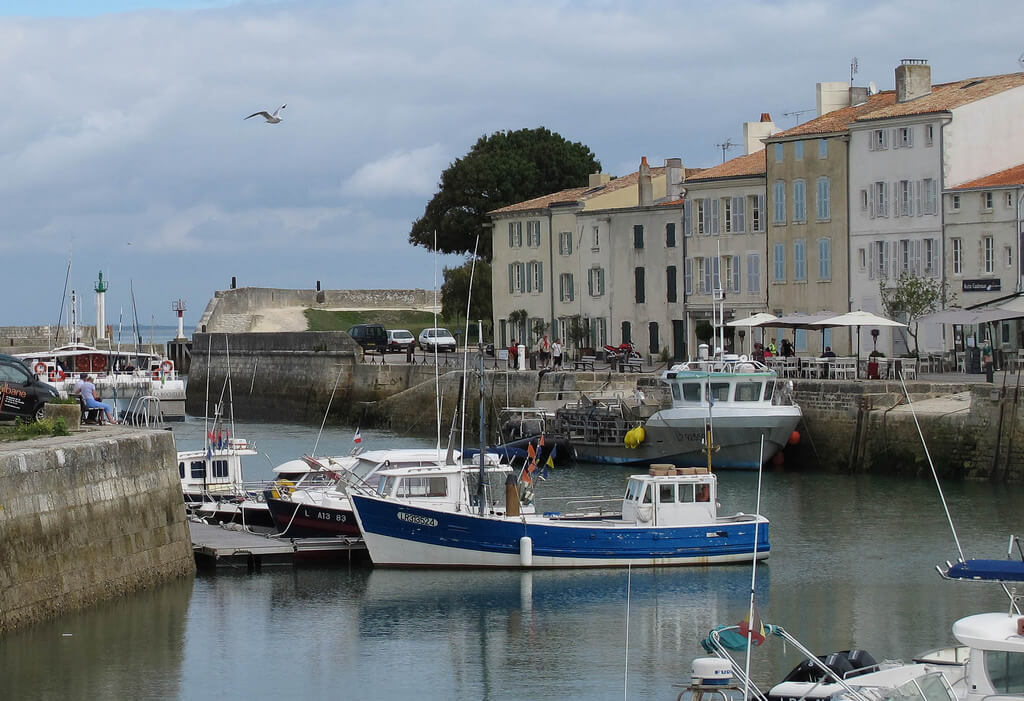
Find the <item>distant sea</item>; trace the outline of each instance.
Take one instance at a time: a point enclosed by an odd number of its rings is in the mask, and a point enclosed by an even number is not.
[[[139,328],[138,334],[141,338],[142,344],[147,345],[151,343],[162,346],[177,336],[177,324],[173,325],[158,325]],[[123,326],[119,331],[115,324],[111,341],[116,346],[119,341],[122,346],[134,345],[135,340],[134,330],[129,326]],[[190,339],[196,327],[186,325],[183,329],[186,338]]]

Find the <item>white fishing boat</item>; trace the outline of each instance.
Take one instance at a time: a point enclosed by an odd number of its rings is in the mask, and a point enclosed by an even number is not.
[[[773,370],[744,356],[726,356],[717,359],[700,360],[677,364],[661,374],[667,401],[647,397],[641,392],[598,397],[582,396],[558,409],[549,423],[554,436],[568,442],[579,461],[637,466],[665,463],[681,466],[707,466],[709,441],[712,445],[710,468],[719,469],[756,469],[792,441],[802,414],[788,390]]]
[[[699,565],[748,561],[754,552],[759,559],[769,556],[768,519],[752,514],[718,515],[717,478],[704,468],[677,468],[658,466],[643,474],[630,476],[618,512],[589,509],[576,513],[520,513],[517,489],[510,490],[504,508],[450,511],[406,499],[378,494],[368,495],[350,489],[353,510],[374,565],[390,566],[542,568]]]

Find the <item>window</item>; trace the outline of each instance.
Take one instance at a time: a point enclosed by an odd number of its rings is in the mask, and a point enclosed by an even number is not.
[[[621,342],[626,343],[632,343],[631,334],[631,322],[627,321],[623,321],[621,324]]]
[[[684,293],[687,297],[693,294],[693,258],[687,258],[684,263]]]
[[[755,293],[760,291],[760,257],[759,253],[747,253],[747,279],[748,277],[747,288],[748,292]]]
[[[708,289],[706,285],[705,274],[706,261],[702,256],[694,259],[695,261],[697,289],[696,290],[697,294],[708,294]]]
[[[872,195],[873,217],[888,217],[888,202],[889,198],[887,182],[875,182],[872,186]]]
[[[984,658],[985,669],[989,679],[997,695],[1018,695],[1024,692],[1024,655],[1018,652],[994,651],[984,651]]]
[[[531,261],[526,264],[526,292],[543,292],[543,262]]]
[[[572,255],[572,231],[567,231],[565,232],[560,232],[559,237],[559,255]]]
[[[651,354],[656,354],[660,352],[659,326],[657,322],[649,322],[648,326],[649,332],[649,348]]]
[[[525,277],[524,270],[524,265],[521,263],[511,263],[509,266],[509,290],[511,294],[521,294],[524,289],[524,281]]]
[[[989,211],[993,209],[993,193],[990,191],[981,193],[982,205],[983,210]]]
[[[804,156],[804,141],[795,141],[793,144],[794,160],[803,160]]]
[[[736,263],[733,256],[724,256],[724,290],[728,292],[734,291],[734,284],[738,282],[736,274]]]
[[[933,238],[924,239],[924,274],[931,276],[936,276],[938,272],[936,263],[937,261],[937,240]]]
[[[806,241],[803,239],[795,239],[793,243],[794,259],[794,281],[806,281]]]
[[[206,473],[206,463],[202,460],[197,461],[191,461],[190,467],[191,477],[194,479],[205,479]]]
[[[721,259],[717,256],[710,259],[710,268],[712,272],[712,283],[711,292],[716,293],[722,290],[722,287],[720,273],[720,265]]]
[[[831,242],[830,238],[822,238],[818,240],[818,266],[819,264],[818,277],[819,280],[826,281],[831,279]]]
[[[911,181],[907,180],[902,180],[898,182],[897,196],[898,200],[896,213],[900,216],[913,216],[912,191]]]
[[[785,282],[785,244],[781,243],[774,244],[774,275],[773,280],[776,282]]]
[[[773,188],[774,210],[773,223],[778,224],[786,224],[785,181],[776,181]]]
[[[828,159],[828,143],[827,139],[818,139],[817,144],[817,155],[818,159]]]
[[[635,249],[644,249],[644,229],[643,225],[634,225],[633,230],[633,245]]]
[[[666,269],[666,298],[667,302],[672,303],[677,302],[677,270],[676,266],[668,266]]]
[[[793,183],[793,221],[802,223],[806,221],[806,182],[802,179],[796,179]]]
[[[574,301],[574,290],[573,277],[572,273],[562,273],[559,278],[559,295],[560,301],[567,302]]]
[[[588,270],[588,291],[591,296],[602,296],[605,292],[605,277],[603,268],[598,267],[594,267]]]
[[[732,198],[725,198],[723,205],[723,225],[725,233],[730,233],[732,230]]]
[[[937,199],[937,188],[936,181],[931,178],[925,178],[921,184],[921,214],[937,214],[937,209],[936,205]]]
[[[859,268],[861,271],[865,270],[867,266],[866,261],[866,250],[863,248],[858,248],[858,260]]]
[[[666,224],[665,229],[665,235],[666,247],[676,247],[676,230],[675,223],[671,222]]]
[[[707,199],[696,200],[696,233],[705,235],[708,233],[707,212]]]
[[[816,217],[818,221],[826,221],[830,219],[830,178],[826,176],[817,178],[816,185],[817,194],[816,199]]]
[[[689,237],[692,235],[693,201],[688,199],[684,202],[683,217],[683,229],[684,237]]]
[[[541,221],[527,221],[527,245],[531,247],[539,247],[541,242],[541,235],[540,233]]]
[[[212,461],[212,477],[217,478],[228,478],[228,461],[224,459],[216,459]]]
[[[899,243],[899,253],[900,257],[899,264],[901,273],[907,274],[911,273],[911,241],[903,239]]]
[[[608,343],[607,320],[603,317],[599,317],[591,320],[591,338],[593,347],[602,347]]]
[[[727,216],[726,230],[735,233],[745,233],[745,198],[741,196],[731,198],[731,215]]]
[[[600,230],[599,226],[592,226],[592,250],[596,251],[599,250],[600,244]]]
[[[645,303],[645,271],[644,267],[636,267],[634,271],[635,285],[635,303]]]
[[[871,132],[870,135],[869,150],[886,150],[888,147],[888,129],[876,129]]]
[[[934,125],[928,124],[924,126],[924,130],[925,146],[929,147],[933,145],[934,137]]]
[[[913,140],[913,128],[909,126],[905,127],[901,127],[897,128],[895,146],[897,148],[911,148]]]
[[[861,210],[866,213],[869,209],[869,194],[867,189],[863,189],[860,191],[861,199]]]
[[[521,248],[523,244],[522,229],[522,222],[509,222],[508,229],[509,227],[509,248]]]
[[[751,195],[749,201],[751,214],[752,228],[752,232],[765,232],[764,210],[765,195]]]
[[[755,381],[737,381],[735,386],[734,401],[759,401],[763,384],[764,383]]]
[[[784,145],[781,143],[776,143],[774,146],[774,159],[776,163],[781,163],[784,159]]]
[[[990,274],[994,272],[994,241],[993,236],[982,236],[983,252],[983,273]]]
[[[961,199],[959,194],[955,194],[951,196],[951,210],[956,212],[960,211],[961,205]]]
[[[1012,192],[1006,192],[1006,207],[1010,208],[1014,208],[1014,198]]]
[[[794,329],[794,350],[798,352],[807,352],[807,329]]]
[[[962,246],[963,242],[961,238],[951,238],[952,248],[952,255],[953,275],[961,275],[963,271],[963,248]]]
[[[179,462],[179,478],[184,480],[185,476],[185,463],[183,462]]]
[[[881,241],[875,241],[872,248],[874,259],[873,269],[874,275],[880,278],[888,278],[889,261],[888,258],[889,247],[887,242]]]
[[[1006,268],[1012,267],[1013,263],[1013,257],[1012,250],[1011,246],[1004,246],[1004,259]]]

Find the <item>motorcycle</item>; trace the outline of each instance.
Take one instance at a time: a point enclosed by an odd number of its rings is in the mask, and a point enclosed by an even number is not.
[[[613,346],[607,344],[603,346],[604,350],[610,355],[616,355],[620,361],[629,360],[640,360],[642,356],[631,343],[624,342],[617,346]]]

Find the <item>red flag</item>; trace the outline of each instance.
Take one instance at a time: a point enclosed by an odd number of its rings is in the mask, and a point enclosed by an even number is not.
[[[745,639],[749,634],[752,645],[757,646],[764,642],[766,635],[766,631],[754,604],[747,616],[739,624],[739,632]]]
[[[357,444],[361,443],[362,439],[361,437],[361,433],[359,427],[357,427],[353,438],[353,442]]]

